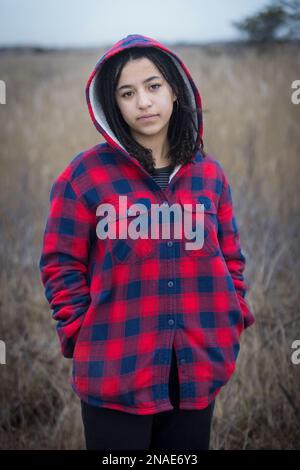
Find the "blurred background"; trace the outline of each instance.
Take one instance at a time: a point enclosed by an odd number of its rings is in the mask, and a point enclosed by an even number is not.
[[[0,308],[0,336],[2,355],[0,359],[0,449],[85,449],[79,399],[71,389],[68,379],[72,362],[61,355],[55,327],[39,276],[38,265],[49,202],[49,192],[53,181],[75,155],[102,141],[89,116],[84,91],[87,80],[96,63],[108,47],[129,34],[143,34],[163,42],[183,59],[198,86],[203,101],[205,150],[221,162],[229,178],[243,248],[247,262],[245,277],[249,287],[247,300],[256,317],[256,323],[243,334],[236,372],[218,396],[212,423],[211,449],[300,449],[300,360],[292,360],[293,342],[300,339],[299,285],[300,263],[299,251],[300,109],[300,1],[218,0],[113,1],[91,0],[0,0],[0,261],[1,265]]]

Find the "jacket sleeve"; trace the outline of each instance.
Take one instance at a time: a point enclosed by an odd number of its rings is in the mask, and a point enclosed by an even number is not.
[[[222,169],[222,188],[218,208],[218,238],[221,249],[230,274],[232,278],[237,295],[244,318],[244,327],[245,329],[250,326],[255,322],[255,318],[250,310],[245,298],[248,286],[244,278],[244,272],[246,261],[246,259],[240,245],[240,236],[234,211],[231,189],[227,177]]]
[[[76,195],[70,182],[59,177],[53,184],[50,193],[50,207],[45,229],[39,266],[42,283],[45,289],[45,296],[53,311],[52,316],[57,321],[56,328],[60,343],[61,351],[64,357],[73,358],[73,352],[78,334],[83,321],[84,315],[90,305],[90,295],[88,269],[88,255],[90,242],[91,216],[86,206]]]

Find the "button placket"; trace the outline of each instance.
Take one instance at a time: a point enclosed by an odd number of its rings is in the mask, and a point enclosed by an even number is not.
[[[174,277],[176,273],[175,268],[175,264],[173,259],[171,255],[169,260],[170,262],[169,266],[170,270],[169,274]],[[176,323],[175,319],[170,318],[168,321],[168,324],[175,333],[176,327]],[[171,294],[173,289],[175,285],[175,281],[171,279],[169,279],[167,283],[168,288],[171,290],[170,293]],[[170,300],[172,304],[172,309],[175,313],[176,304],[174,300],[174,296],[170,295]],[[171,240],[167,240],[165,246],[170,249],[174,246],[174,242]],[[168,347],[173,347],[171,346],[174,340],[174,333],[171,333],[171,338],[170,336],[171,343]],[[170,369],[168,369],[167,374],[168,374],[166,378],[167,382],[169,379],[170,373]],[[165,206],[169,206],[169,203],[165,201],[162,205]]]

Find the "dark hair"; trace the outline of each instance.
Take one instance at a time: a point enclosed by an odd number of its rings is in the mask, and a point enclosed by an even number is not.
[[[195,126],[193,115],[195,112],[199,113],[199,109],[193,109],[191,106],[188,91],[183,79],[179,71],[171,58],[165,53],[154,47],[134,47],[120,52],[106,61],[101,68],[101,73],[97,76],[102,78],[95,81],[95,87],[97,96],[100,102],[108,124],[120,142],[126,149],[130,155],[137,159],[148,172],[152,172],[154,168],[154,162],[151,149],[148,149],[139,144],[132,136],[128,125],[123,118],[119,109],[115,96],[115,91],[123,68],[127,61],[145,57],[152,61],[162,74],[171,87],[177,97],[177,102],[174,103],[173,110],[170,120],[167,135],[169,142],[170,149],[168,155],[171,161],[173,169],[177,164],[183,164],[187,162],[192,161],[193,155],[199,149],[204,157],[206,156],[203,147],[203,142],[200,138],[200,144],[196,145],[198,130]]]

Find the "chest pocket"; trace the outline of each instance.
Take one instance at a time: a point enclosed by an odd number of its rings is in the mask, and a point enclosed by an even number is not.
[[[155,241],[151,237],[151,215],[150,204],[148,200],[136,199],[127,196],[127,204],[120,201],[119,196],[116,195],[102,202],[102,204],[109,204],[111,209],[107,214],[99,217],[106,220],[105,231],[109,231],[106,241],[107,249],[111,255],[112,259],[115,263],[133,263],[140,262],[152,256],[155,246]]]
[[[199,257],[204,256],[215,256],[220,252],[220,248],[217,235],[218,229],[217,210],[213,202],[207,196],[187,196],[185,195],[180,197],[180,201],[183,208],[183,234],[182,245],[183,254]],[[199,212],[199,205],[204,204],[203,212]],[[186,236],[184,230],[186,230]]]

